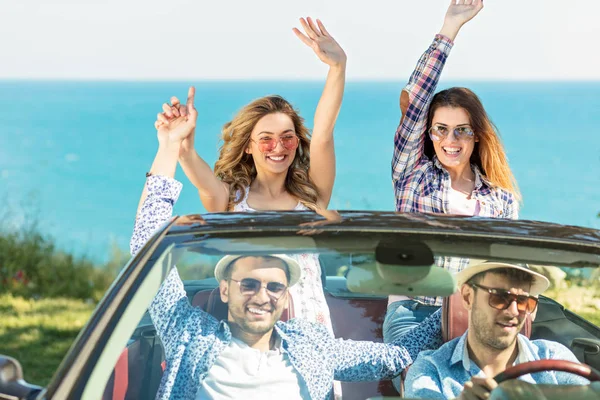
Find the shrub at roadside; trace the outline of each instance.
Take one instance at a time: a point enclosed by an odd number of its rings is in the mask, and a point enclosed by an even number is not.
[[[0,233],[0,353],[16,358],[22,364],[26,381],[43,386],[47,384],[77,335],[88,320],[94,308],[130,256],[113,243],[110,260],[105,265],[95,266],[89,260],[75,258],[71,255],[56,249],[51,239],[44,237],[33,229],[18,232]]]
[[[117,264],[113,260],[103,267],[96,267],[91,261],[84,259],[77,259],[71,255],[56,249],[52,240],[45,237],[35,230],[27,230],[20,232],[0,233],[0,293],[11,293],[16,296],[31,298],[64,297],[98,301],[113,280],[118,269],[113,266]],[[119,257],[118,261],[124,264],[123,257]]]

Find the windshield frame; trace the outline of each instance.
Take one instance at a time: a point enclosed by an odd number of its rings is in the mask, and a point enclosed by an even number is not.
[[[313,227],[301,224],[315,222],[315,213],[251,213],[247,216],[235,215],[208,215],[198,216],[203,222],[190,225],[179,224],[182,217],[174,217],[159,230],[138,253],[127,264],[113,283],[82,330],[45,391],[45,396],[78,397],[82,395],[91,373],[132,297],[143,282],[156,262],[170,246],[191,246],[210,238],[223,237],[257,238],[263,236],[296,236]],[[500,242],[504,245],[521,246],[543,249],[551,249],[600,256],[600,232],[592,229],[566,226],[528,221],[509,221],[472,218],[427,216],[423,218],[392,213],[377,213],[349,212],[350,217],[328,224],[316,225],[314,233],[307,235],[319,240],[324,237],[339,238],[355,235],[386,234],[417,237],[451,244],[456,241],[473,242]],[[562,231],[560,237],[551,237],[550,233]],[[383,225],[382,218],[390,223]]]

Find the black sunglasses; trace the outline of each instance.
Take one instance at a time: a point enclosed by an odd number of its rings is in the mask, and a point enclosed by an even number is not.
[[[504,310],[508,309],[513,302],[517,302],[517,310],[520,312],[525,312],[528,314],[532,313],[536,308],[538,303],[538,298],[530,295],[518,295],[503,289],[490,288],[479,284],[471,283],[470,286],[485,290],[489,293],[489,299],[488,303],[493,309]]]
[[[241,280],[229,279],[239,284],[241,294],[245,296],[249,296],[257,294],[263,287],[265,288],[268,295],[273,299],[278,300],[288,289],[286,285],[279,282],[269,282],[265,285],[263,285],[261,281],[251,278],[245,278]]]

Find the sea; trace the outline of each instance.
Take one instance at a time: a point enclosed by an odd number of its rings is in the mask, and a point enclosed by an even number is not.
[[[5,230],[32,226],[55,240],[58,248],[100,263],[109,259],[113,245],[127,251],[140,194],[157,148],[156,134],[153,124],[162,104],[174,95],[184,99],[189,85],[197,87],[196,104],[199,114],[196,133],[196,150],[212,166],[216,160],[221,128],[244,105],[256,98],[269,94],[280,94],[294,104],[310,128],[323,85],[320,81],[206,81],[184,82],[62,81],[21,81],[0,81],[0,219]],[[600,228],[600,82],[519,82],[511,81],[469,82],[443,81],[439,87],[464,86],[476,91],[498,129],[523,195],[520,218]],[[335,130],[337,173],[330,209],[394,211],[394,197],[391,179],[391,162],[394,134],[400,118],[398,97],[405,81],[349,81],[346,87],[343,105]],[[185,184],[174,213],[184,214],[205,212],[195,190],[179,168],[175,177]]]

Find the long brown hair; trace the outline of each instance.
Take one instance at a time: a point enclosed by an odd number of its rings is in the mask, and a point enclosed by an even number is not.
[[[245,106],[236,114],[232,120],[224,125],[222,131],[223,144],[219,151],[219,157],[214,168],[216,176],[222,181],[229,184],[230,193],[229,202],[229,209],[242,200],[245,189],[250,186],[257,174],[256,168],[251,154],[247,154],[245,150],[249,145],[252,131],[259,120],[268,114],[279,113],[286,115],[293,121],[295,132],[299,139],[299,144],[293,161],[288,170],[285,182],[285,188],[287,192],[299,199],[301,203],[313,210],[317,209],[318,196],[316,187],[309,177],[308,173],[310,162],[309,148],[310,144],[310,133],[304,125],[304,120],[289,102],[277,95],[272,95],[257,99]]]
[[[490,119],[477,95],[467,88],[455,87],[438,92],[433,98],[429,110],[427,122],[427,131],[431,127],[434,114],[439,107],[463,108],[468,114],[470,119],[470,124],[473,129],[478,140],[475,144],[470,162],[476,165],[487,180],[493,185],[504,189],[513,194],[518,201],[522,198],[515,178],[509,166],[507,157],[497,129]],[[424,153],[431,159],[435,154],[434,147],[429,135],[425,135]]]

